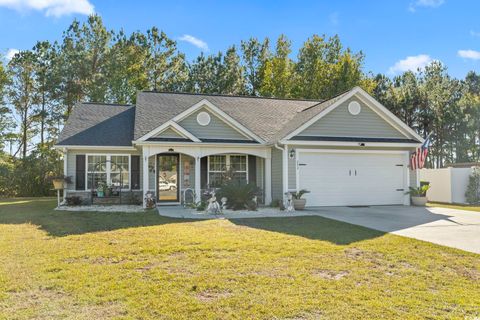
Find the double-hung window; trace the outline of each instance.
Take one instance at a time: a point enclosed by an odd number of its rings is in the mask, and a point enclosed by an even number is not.
[[[232,179],[238,181],[244,182],[248,182],[248,174],[247,155],[214,155],[208,157],[208,183],[212,188],[219,187],[224,183],[226,179]]]
[[[130,156],[126,155],[87,155],[87,169],[86,176],[87,183],[86,185],[87,189],[92,189],[92,183],[95,190],[101,182],[114,187],[120,187],[123,189],[130,189]]]

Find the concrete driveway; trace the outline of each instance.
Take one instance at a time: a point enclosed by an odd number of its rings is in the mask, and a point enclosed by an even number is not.
[[[373,206],[371,207],[332,207],[310,208],[309,211],[312,211],[321,216],[382,231],[426,241],[459,249],[476,253],[480,253],[480,213],[453,209],[434,207],[384,206]]]

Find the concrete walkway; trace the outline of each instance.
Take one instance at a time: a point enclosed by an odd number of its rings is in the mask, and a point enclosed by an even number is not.
[[[345,207],[326,207],[311,209],[310,210],[314,211],[320,216],[395,234],[413,238],[476,253],[480,253],[480,213],[476,212],[453,209],[434,207],[382,206],[374,206],[372,207],[355,208]]]

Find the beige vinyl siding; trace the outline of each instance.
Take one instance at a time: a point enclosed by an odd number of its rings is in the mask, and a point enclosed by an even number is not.
[[[185,138],[181,135],[180,135],[171,128],[168,128],[166,129],[160,133],[154,136],[154,137],[169,138]]]
[[[230,139],[251,140],[240,133],[225,122],[206,109],[202,108],[181,121],[179,124],[188,131],[200,139],[204,138],[209,139]],[[202,126],[198,124],[197,119],[197,114],[203,111],[207,112],[210,115],[211,119],[210,123],[206,126]]]
[[[85,149],[87,150],[71,150],[67,151],[67,176],[71,177],[72,183],[67,186],[67,190],[75,190],[76,168],[76,155],[99,154],[109,154],[116,155],[114,154],[140,155],[140,186],[142,186],[143,172],[141,157],[141,153],[138,151],[129,151],[107,150],[109,149],[101,150],[91,150]]]
[[[297,136],[327,136],[342,137],[395,138],[407,138],[403,134],[396,129],[365,104],[356,98],[351,98],[314,123],[299,134]],[[357,115],[351,115],[348,110],[348,104],[353,100],[359,101],[361,108],[361,112]]]
[[[272,163],[271,167],[272,173],[271,172],[272,184],[272,200],[282,200],[283,198],[282,175],[283,177],[282,168],[282,152],[276,148],[272,148],[271,157],[272,155]]]

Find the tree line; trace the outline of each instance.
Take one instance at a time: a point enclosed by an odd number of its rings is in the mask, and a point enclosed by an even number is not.
[[[416,73],[409,71],[392,78],[381,74],[377,75],[364,71],[364,52],[355,52],[343,45],[337,35],[330,37],[314,35],[307,39],[293,58],[291,41],[282,34],[277,40],[250,38],[215,54],[201,54],[190,62],[177,47],[177,43],[156,27],[143,32],[137,31],[127,35],[123,30],[108,30],[99,16],[92,15],[83,24],[75,20],[63,33],[60,41],[38,41],[31,50],[20,51],[5,65],[0,64],[0,163],[0,195],[43,195],[51,193],[50,184],[43,179],[47,173],[60,170],[61,164],[58,154],[52,147],[64,123],[77,103],[81,101],[128,104],[135,104],[136,91],[146,90],[244,95],[285,98],[328,99],[357,85],[369,92],[394,113],[424,136],[432,131],[432,152],[427,165],[440,167],[449,162],[478,161],[480,154],[480,76],[472,71],[463,79],[456,79],[450,76],[445,65],[436,61]]]

